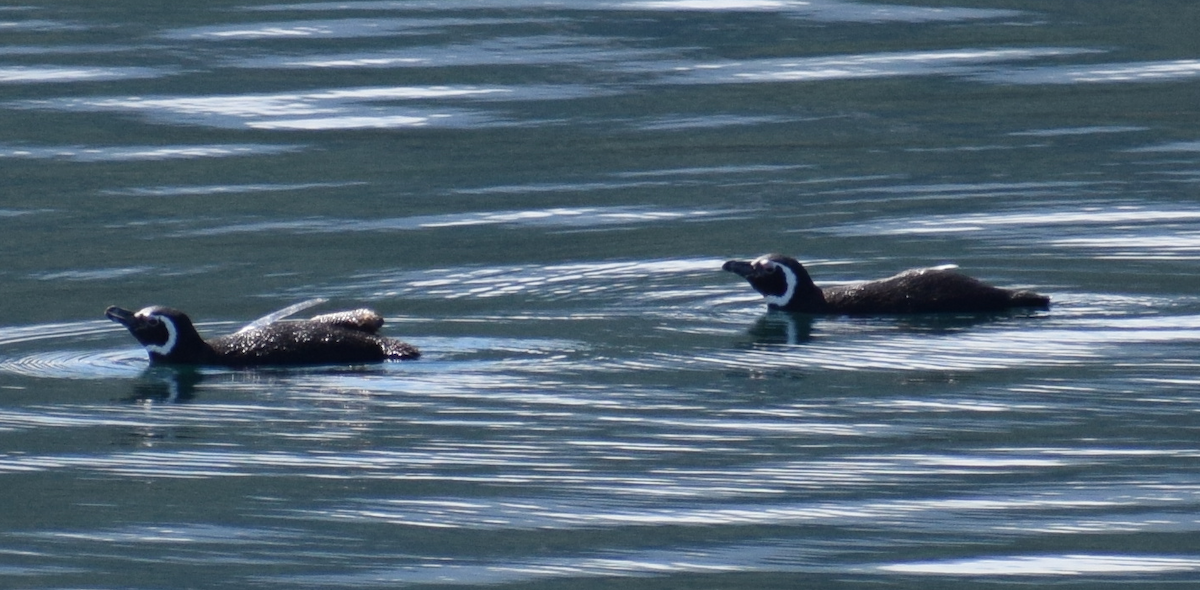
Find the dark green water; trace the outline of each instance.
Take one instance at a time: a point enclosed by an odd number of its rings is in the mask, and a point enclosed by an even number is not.
[[[964,2],[917,5],[781,1],[475,2],[215,3],[196,4],[32,2],[0,9],[0,587],[23,588],[388,588],[426,585],[553,588],[1186,587],[1200,580],[1200,363],[1196,261],[1200,254],[1200,46],[1194,2]],[[206,335],[228,332],[276,309],[320,296],[325,310],[370,306],[388,318],[384,331],[422,347],[422,361],[363,367],[247,371],[150,369],[132,337],[102,316],[106,306],[172,305],[188,311]],[[766,312],[760,298],[720,263],[773,251],[796,255],[824,285],[889,275],[906,268],[951,263],[991,283],[1049,293],[1051,310],[989,318],[800,318]]]

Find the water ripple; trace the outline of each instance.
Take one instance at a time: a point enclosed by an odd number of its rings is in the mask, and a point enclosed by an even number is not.
[[[846,2],[838,0],[637,0],[616,2],[615,7],[622,9],[668,11],[756,12],[762,11],[778,12],[797,18],[825,22],[862,22],[875,23],[898,22],[905,23],[950,22],[983,19],[1009,18],[1019,16],[1021,12],[1010,10],[950,7],[932,8],[913,6],[875,4],[862,2]]]
[[[598,366],[622,371],[668,370],[693,370],[708,371],[714,368],[737,369],[758,372],[794,371],[816,369],[842,371],[974,371],[1012,368],[1069,366],[1098,361],[1106,357],[1098,341],[1080,341],[1076,331],[1015,330],[1007,332],[988,331],[943,336],[884,333],[846,340],[817,341],[797,346],[762,345],[748,350],[723,350],[697,351],[681,354],[650,352],[643,358],[615,360]],[[1170,333],[1156,332],[1163,339],[1192,340],[1194,336],[1184,331]],[[1113,340],[1139,340],[1134,334],[1123,334]]]
[[[1200,76],[1200,60],[1187,59],[1183,60],[1110,63],[1001,69],[983,74],[975,74],[974,78],[986,82],[1002,84],[1040,84],[1053,85],[1070,84],[1161,83],[1193,79]]]
[[[182,159],[240,157],[247,156],[283,154],[302,150],[305,146],[272,144],[234,144],[178,145],[112,146],[75,146],[37,147],[17,146],[0,144],[0,158],[47,160],[62,160],[78,162],[106,162],[151,161]]]
[[[364,182],[324,182],[326,183],[264,184],[173,186],[143,187],[120,189],[110,189],[102,190],[101,194],[117,196],[137,196],[162,197],[224,195],[231,194],[245,194],[267,192],[285,192],[305,190],[357,187],[368,184]]]
[[[1151,127],[1134,126],[1105,125],[1101,126],[1075,127],[1068,127],[1045,129],[1038,129],[1008,133],[1012,136],[1047,137],[1084,136],[1103,134],[1133,133],[1150,131]]]
[[[240,233],[255,233],[285,231],[297,233],[337,233],[371,231],[403,231],[492,225],[519,228],[537,227],[566,228],[587,228],[710,218],[728,215],[737,211],[707,210],[664,210],[645,207],[579,207],[535,210],[479,212],[375,219],[348,219],[314,218],[284,221],[269,221],[231,225],[179,232],[174,236],[215,236]]]
[[[674,283],[684,276],[712,275],[718,271],[722,262],[718,259],[622,261],[540,265],[519,265],[436,269],[359,274],[334,286],[309,290],[318,296],[327,297],[335,293],[355,293],[360,299],[420,298],[459,299],[523,295],[552,300],[562,300],[601,296],[610,297],[620,293],[634,294],[638,299],[646,299],[646,294],[659,291],[658,286]],[[707,295],[702,287],[691,293],[692,297]]]
[[[1067,48],[1032,48],[1028,49],[967,49],[920,52],[905,52],[801,58],[776,58],[751,60],[700,62],[643,62],[629,66],[631,71],[657,71],[665,76],[659,82],[678,84],[717,84],[816,81],[905,76],[952,75],[969,75],[985,64],[1000,62],[1076,55],[1087,51]]]
[[[173,525],[132,525],[116,529],[100,529],[86,532],[72,531],[52,531],[14,534],[22,538],[55,541],[75,542],[79,541],[106,544],[129,543],[149,543],[228,544],[238,546],[269,544],[290,544],[295,542],[298,532],[205,524],[180,523]]]
[[[952,531],[968,520],[975,532],[986,532],[993,537],[1020,537],[1043,531],[1046,517],[1058,522],[1057,534],[1084,534],[1104,526],[1094,514],[1122,507],[1127,513],[1154,508],[1140,517],[1128,513],[1124,529],[1147,530],[1200,530],[1200,526],[1181,517],[1168,517],[1157,526],[1150,521],[1168,509],[1195,506],[1200,497],[1196,489],[1155,492],[1146,488],[1092,488],[1070,498],[1046,491],[984,497],[946,497],[921,500],[821,500],[806,502],[770,501],[797,487],[819,490],[832,486],[863,486],[884,484],[886,473],[862,473],[866,481],[856,482],[852,474],[862,467],[853,461],[847,464],[852,476],[837,478],[833,464],[821,467],[823,478],[807,482],[803,470],[755,470],[734,474],[727,480],[704,481],[699,477],[688,486],[677,485],[670,473],[622,483],[633,485],[628,494],[615,487],[585,487],[563,497],[378,499],[358,500],[327,509],[283,510],[279,515],[288,519],[383,523],[407,527],[482,530],[571,530],[621,527],[778,526],[852,526],[902,527],[911,532]],[[666,486],[657,497],[648,491],[656,485]],[[754,497],[759,499],[742,503],[727,500]],[[726,501],[711,502],[724,495]]]
[[[72,270],[34,273],[30,275],[33,279],[44,281],[90,281],[107,280],[141,274],[146,274],[154,271],[156,267],[142,266],[126,267],[82,270]]]
[[[1043,576],[1066,576],[1075,577],[1093,574],[1138,574],[1200,571],[1200,559],[1162,555],[1096,554],[1080,553],[1078,554],[995,556],[966,559],[892,564],[879,566],[878,570],[900,574],[971,576],[1011,576],[1020,577]]]
[[[348,573],[313,573],[255,577],[255,581],[306,587],[322,586],[343,587],[395,587],[399,585],[451,585],[472,586],[525,585],[555,580],[582,578],[624,578],[653,576],[713,574],[766,571],[796,571],[797,554],[806,555],[815,564],[817,557],[780,543],[768,543],[764,545],[750,544],[673,549],[634,549],[602,552],[562,558],[485,560],[481,562],[463,562],[432,556],[408,556],[398,565]]]
[[[291,56],[254,57],[235,61],[234,66],[246,68],[317,69],[384,68],[434,68],[491,65],[539,65],[588,63],[590,67],[598,67],[605,63],[621,63],[663,57],[662,51],[621,47],[618,39],[598,37],[571,37],[546,35],[529,37],[507,37],[483,40],[470,44],[439,46],[423,46],[400,50]]]
[[[1172,207],[1161,208],[1148,204],[1113,204],[1108,206],[1094,205],[1083,208],[1057,208],[991,213],[932,215],[850,224],[830,228],[824,231],[832,234],[847,236],[897,235],[976,232],[980,231],[1011,232],[1014,227],[1053,227],[1057,233],[1067,226],[1092,226],[1109,231],[1115,226],[1188,223],[1200,222],[1200,209]],[[1014,188],[1024,194],[1033,187]]]
[[[849,224],[819,230],[836,236],[916,235],[970,233],[973,237],[1012,243],[1044,242],[1054,247],[1088,251],[1098,259],[1187,260],[1200,258],[1200,210],[1177,206],[1161,206],[1150,203],[1131,204],[1113,203],[1076,208],[1062,207],[987,213],[973,213],[896,218]],[[1018,189],[1023,197],[1032,196],[1028,188]]]
[[[105,81],[158,78],[173,74],[172,70],[160,68],[136,67],[118,67],[50,66],[8,66],[0,67],[0,84],[68,83],[73,82]]]
[[[56,33],[63,32],[83,31],[90,30],[91,26],[80,23],[42,19],[26,19],[24,20],[10,20],[0,21],[0,31],[5,32],[52,32]],[[34,9],[34,7],[0,7],[0,12],[14,10]]]
[[[932,323],[924,326],[919,320],[866,320],[828,318],[817,320],[785,314],[768,314],[750,329],[751,345],[742,348],[677,351],[650,350],[637,357],[591,360],[577,365],[569,359],[564,365],[578,371],[709,371],[715,369],[736,369],[758,374],[812,370],[855,371],[970,371],[1077,366],[1102,362],[1117,353],[1129,365],[1164,362],[1163,349],[1145,345],[1190,344],[1200,339],[1200,316],[1182,315],[1131,317],[1106,317],[1072,312],[1060,307],[1055,313],[1038,316],[967,322],[961,325]],[[1178,359],[1186,359],[1186,354],[1181,348]]]
[[[775,12],[798,18],[827,22],[907,23],[950,22],[984,19],[1011,18],[1024,14],[1015,10],[947,7],[935,8],[834,0],[612,0],[580,4],[567,0],[467,0],[449,5],[432,0],[401,2],[382,0],[358,0],[347,2],[313,2],[264,5],[252,9],[262,11],[416,11],[445,10],[451,6],[456,10],[492,9],[496,8],[519,9],[604,11],[701,12]]]
[[[528,21],[509,19],[476,19],[454,18],[428,19],[393,18],[300,20],[207,26],[172,30],[163,33],[162,37],[175,40],[230,41],[273,39],[346,39],[435,33],[446,28],[460,26],[493,26],[507,24],[520,24]]]
[[[1172,142],[1163,144],[1147,146],[1128,150],[1131,153],[1187,153],[1200,152],[1200,141],[1185,141],[1183,142]]]
[[[0,345],[8,345],[18,343],[60,338],[76,338],[89,335],[114,332],[111,322],[96,320],[89,321],[43,324],[28,326],[20,326],[0,327]]]
[[[488,101],[555,100],[594,95],[599,91],[577,86],[436,86],[416,87],[395,87],[336,88],[304,92],[207,96],[143,96],[84,98],[59,98],[12,103],[16,108],[73,112],[120,112],[141,114],[153,120],[171,123],[235,129],[298,130],[427,127],[475,127],[513,124],[485,112],[441,105],[445,101]],[[435,102],[439,104],[407,107],[378,104],[399,101]]]
[[[0,372],[29,377],[69,379],[105,379],[133,377],[141,373],[146,367],[145,353],[139,349],[126,351],[74,351],[70,350],[34,353],[17,358],[0,360]]]

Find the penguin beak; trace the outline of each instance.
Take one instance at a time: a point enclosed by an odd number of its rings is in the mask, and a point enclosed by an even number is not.
[[[759,270],[751,262],[736,260],[731,260],[724,263],[722,267],[723,271],[731,272],[745,279],[749,279],[755,275],[759,274]]]
[[[130,330],[135,330],[142,327],[143,323],[142,319],[137,317],[134,312],[114,306],[111,306],[105,310],[105,316],[110,320],[121,324]]]

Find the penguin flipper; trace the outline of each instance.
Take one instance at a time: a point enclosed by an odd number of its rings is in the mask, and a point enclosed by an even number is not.
[[[239,330],[235,333],[242,333],[260,329],[266,326],[291,316],[302,311],[321,304],[326,303],[329,299],[321,298],[315,298],[294,304],[257,319]]]

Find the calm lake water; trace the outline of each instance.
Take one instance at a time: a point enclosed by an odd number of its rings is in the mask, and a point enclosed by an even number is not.
[[[1200,9],[1194,1],[925,0],[920,5],[811,0],[525,0],[153,3],[28,1],[0,9],[0,587],[19,588],[741,588],[1188,587],[1200,582],[1200,282]],[[225,333],[284,306],[327,297],[321,311],[370,306],[388,318],[384,331],[420,346],[423,360],[372,366],[253,371],[152,369],[128,332],[103,318],[105,306],[173,305],[190,313],[205,334]],[[807,318],[767,312],[760,298],[720,262],[775,251],[796,255],[824,285],[889,275],[906,268],[951,263],[992,283],[1050,294],[1051,310],[981,318]]]

